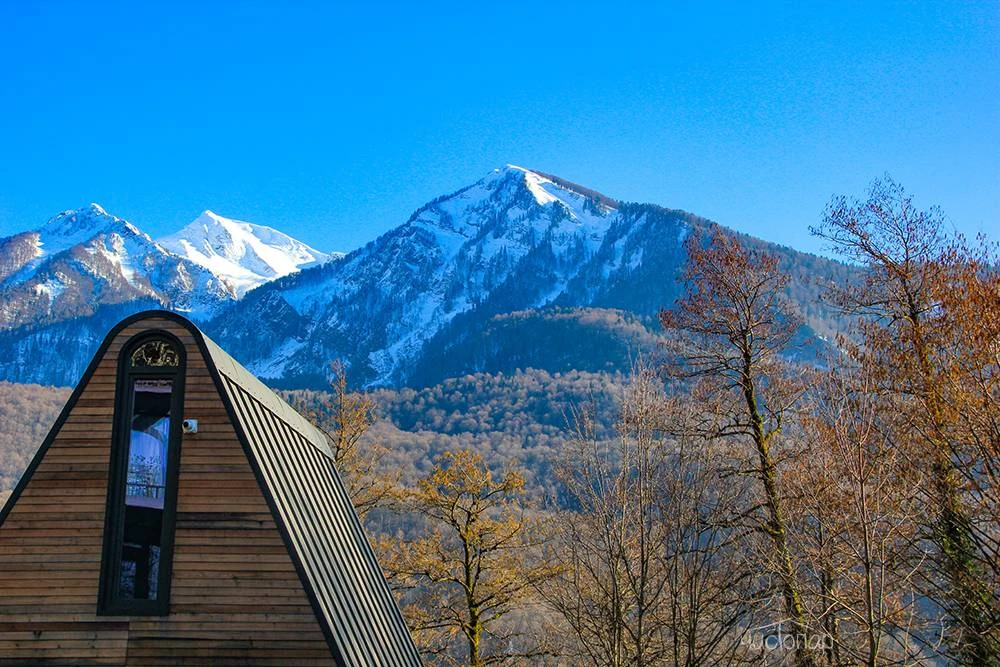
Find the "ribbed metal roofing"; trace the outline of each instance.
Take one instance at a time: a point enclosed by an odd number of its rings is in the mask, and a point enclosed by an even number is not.
[[[307,440],[332,458],[333,454],[327,437],[309,421],[254,376],[207,336],[201,334],[208,354],[219,372],[237,384],[280,419],[289,425]]]
[[[327,437],[214,343],[191,325],[202,342],[211,368],[218,373],[220,390],[253,466],[269,500],[317,613],[330,638],[339,663],[345,666],[399,667],[420,666],[421,659],[335,466]]]
[[[246,434],[254,458],[268,487],[307,578],[346,665],[420,665],[420,660],[392,594],[387,585],[347,493],[334,468],[333,460],[232,378],[223,374],[224,385]]]

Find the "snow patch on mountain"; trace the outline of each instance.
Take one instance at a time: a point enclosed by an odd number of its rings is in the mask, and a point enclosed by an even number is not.
[[[260,377],[268,377],[270,378],[279,377],[283,374],[288,363],[297,352],[302,349],[305,344],[303,341],[292,339],[286,339],[281,345],[277,347],[267,359],[253,363],[247,366],[251,373]]]
[[[77,210],[65,211],[51,219],[38,231],[39,237],[40,256],[51,256],[103,234],[117,233],[122,236],[149,237],[128,221],[108,213],[98,204],[92,203],[85,207]]]
[[[283,233],[269,227],[227,218],[206,210],[195,220],[178,232],[160,239],[159,244],[169,251],[207,269],[233,287],[238,298],[250,290],[264,283],[300,270],[325,263],[336,256],[321,252]]]
[[[68,287],[68,282],[64,276],[58,274],[57,275],[43,282],[36,284],[33,288],[38,295],[43,295],[49,300],[49,308]]]

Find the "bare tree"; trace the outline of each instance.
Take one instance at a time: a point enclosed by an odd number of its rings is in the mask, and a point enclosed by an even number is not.
[[[534,538],[540,532],[536,521],[526,516],[523,475],[513,470],[496,479],[478,454],[467,450],[442,455],[429,475],[419,481],[417,487],[401,492],[402,504],[426,524],[416,537],[383,541],[383,561],[404,603],[404,611],[425,653],[443,660],[460,654],[455,663],[479,667],[525,660],[546,653],[541,647],[520,648],[514,630],[502,622],[520,605],[528,602],[533,586],[552,575],[553,568],[546,564],[532,562]],[[465,650],[456,651],[455,638],[461,638]]]
[[[746,478],[727,476],[728,447],[722,443],[680,435],[671,440],[671,451],[666,468],[660,475],[660,512],[669,522],[661,559],[668,572],[669,627],[671,643],[669,664],[690,666],[739,664],[750,660],[759,665],[759,660],[747,640],[746,628],[754,624],[761,591],[758,563],[746,546],[747,528],[737,518],[754,493]],[[676,430],[678,423],[691,422],[699,408],[679,396],[667,403],[668,417]]]
[[[731,515],[729,490],[716,488],[717,474],[708,451],[689,442],[681,445],[663,438],[667,404],[662,385],[650,368],[636,367],[622,396],[615,440],[602,440],[584,412],[580,416],[577,437],[556,467],[563,507],[554,516],[559,536],[552,542],[566,567],[557,576],[544,580],[539,588],[548,605],[561,616],[575,642],[570,654],[600,665],[728,664],[745,652],[739,628],[750,610],[744,593],[752,577],[750,571],[740,567],[733,527],[723,519]]]
[[[327,435],[333,451],[334,461],[343,478],[356,511],[363,518],[373,510],[391,502],[399,476],[383,470],[379,464],[387,450],[380,442],[372,438],[369,431],[377,419],[377,405],[370,395],[349,391],[345,364],[335,360],[331,365],[330,393],[317,394],[312,402],[297,394],[293,398],[294,407],[304,414]]]
[[[877,392],[868,369],[843,364],[827,374],[816,394],[815,409],[805,422],[812,439],[809,457],[786,476],[793,491],[804,554],[816,577],[812,592],[817,599],[818,624],[825,629],[828,661],[832,664],[911,664],[924,656],[921,643],[913,640],[916,632],[924,630],[915,572],[922,565],[911,561],[909,548],[918,534],[921,501],[915,489],[922,483],[903,449],[897,446],[895,436],[899,414],[894,400]]]
[[[896,435],[914,464],[925,466],[926,535],[933,545],[934,568],[926,568],[924,592],[943,606],[953,620],[948,640],[955,658],[966,664],[994,664],[1000,662],[1000,554],[996,524],[998,439],[998,329],[1000,292],[995,260],[985,249],[977,259],[961,240],[947,235],[944,216],[938,209],[918,210],[903,188],[888,178],[873,183],[865,202],[838,198],[828,206],[822,225],[812,232],[830,241],[834,250],[867,269],[863,283],[833,293],[844,310],[859,315],[862,344],[853,350],[856,361],[878,372],[879,389],[895,396],[908,419]]]
[[[759,482],[757,500],[747,515],[770,542],[770,549],[762,552],[762,566],[777,578],[784,613],[796,638],[795,658],[798,665],[815,664],[815,654],[808,648],[809,627],[798,573],[789,541],[790,522],[781,483],[777,447],[788,416],[801,396],[802,387],[780,354],[790,346],[800,321],[786,306],[782,295],[789,279],[779,270],[776,256],[743,247],[737,239],[716,229],[707,240],[691,236],[686,244],[689,260],[684,274],[688,291],[672,310],[661,310],[660,320],[672,342],[678,359],[667,368],[673,376],[696,381],[692,393],[706,408],[705,419],[696,432],[709,439],[731,439],[751,447],[753,458],[734,457],[734,464],[746,463],[744,471]]]

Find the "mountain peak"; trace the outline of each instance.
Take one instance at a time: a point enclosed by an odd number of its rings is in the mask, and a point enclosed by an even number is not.
[[[488,182],[496,182],[503,181],[509,178],[520,179],[524,179],[529,177],[540,178],[539,174],[529,169],[512,164],[506,164],[502,167],[494,169],[488,174],[484,180]]]
[[[124,226],[132,227],[125,221],[108,213],[103,207],[96,203],[91,203],[86,206],[73,210],[67,210],[58,214],[45,223],[38,231],[51,242],[59,238],[59,247],[67,247],[85,241],[99,234],[113,230],[121,230]]]
[[[332,258],[281,232],[269,227],[227,218],[206,209],[194,220],[178,232],[158,240],[161,245],[171,252],[208,269],[225,280],[234,287],[239,295],[265,282],[326,261]]]
[[[229,221],[231,220],[220,215],[209,209],[205,209],[191,224],[195,224],[201,222],[208,222],[210,221],[217,224],[221,224],[224,221]]]
[[[88,220],[98,219],[106,216],[111,217],[103,207],[99,204],[92,202],[85,206],[75,209],[64,210],[49,220],[46,225],[62,223],[72,220],[75,222],[84,222]]]
[[[494,170],[497,172],[508,173],[512,173],[512,172],[528,174],[529,173],[536,173],[531,170],[514,164],[508,163],[501,168]]]
[[[501,168],[496,169],[487,177],[487,181],[500,181],[509,178],[521,178],[540,204],[546,204],[560,197],[558,190],[567,191],[591,200],[605,209],[618,209],[620,202],[597,191],[552,174],[508,163]]]

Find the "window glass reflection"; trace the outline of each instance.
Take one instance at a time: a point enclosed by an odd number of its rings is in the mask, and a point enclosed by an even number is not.
[[[118,591],[120,598],[156,600],[165,494],[169,436],[172,381],[168,379],[134,379],[132,387],[132,408],[124,514],[124,529]]]

